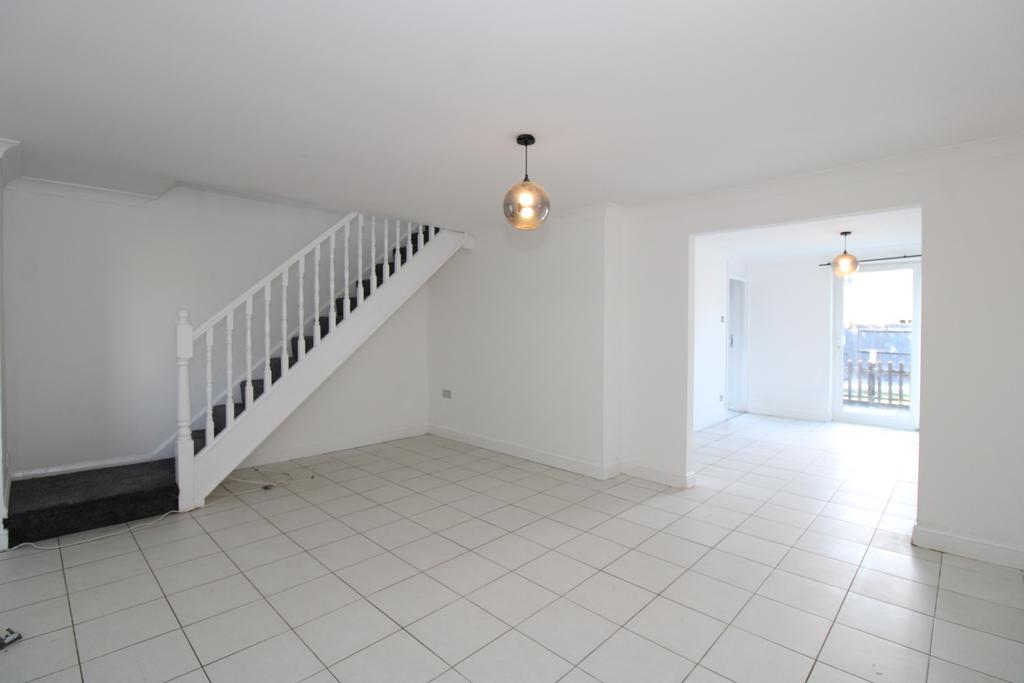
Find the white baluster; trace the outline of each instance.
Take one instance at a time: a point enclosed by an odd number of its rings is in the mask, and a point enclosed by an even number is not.
[[[401,221],[396,219],[395,253],[394,257],[396,273],[402,268],[402,261],[400,253],[401,243]]]
[[[320,307],[320,273],[321,245],[317,244],[314,251],[315,260],[314,265],[314,332],[313,337],[315,346],[322,338],[322,333],[319,321]]]
[[[371,242],[370,267],[371,267],[370,280],[370,291],[372,295],[376,290],[377,284],[376,261],[376,219],[375,216],[371,218],[371,232],[370,236]]]
[[[176,346],[178,386],[176,458],[176,477],[179,490],[178,501],[179,512],[195,508],[194,487],[194,444],[191,431],[191,403],[190,362],[193,356],[193,329],[188,319],[188,311],[179,309],[178,313]]]
[[[290,352],[289,345],[289,339],[287,321],[287,307],[288,299],[287,295],[289,270],[287,267],[282,274],[282,320],[281,324],[282,330],[282,336],[281,355],[280,359],[281,365],[281,378],[289,373],[289,356]]]
[[[264,332],[264,351],[265,355],[264,362],[264,393],[269,391],[272,379],[271,360],[271,283],[267,282],[264,287],[264,313],[265,317]],[[250,392],[254,391],[250,388]]]
[[[241,398],[247,408],[251,407],[253,401],[252,380],[252,369],[253,365],[252,356],[252,332],[253,310],[253,299],[251,295],[246,302],[246,389],[244,394]]]
[[[351,311],[350,304],[350,283],[349,260],[350,226],[351,220],[345,224],[344,271],[344,276],[345,280],[343,309],[345,320],[349,317]]]
[[[406,260],[408,263],[411,259],[413,254],[412,249],[412,222],[410,221],[408,225],[408,230],[406,238]]]
[[[232,426],[234,419],[233,380],[233,351],[232,346],[234,311],[232,310],[228,315],[226,319],[226,397],[225,411],[226,428]]]
[[[422,250],[424,246],[425,242],[426,226],[421,224],[419,227],[419,249]]]
[[[358,233],[357,276],[358,280],[357,285],[357,301],[360,305],[364,301],[365,295],[363,280],[363,238],[364,226],[363,215],[359,214]]]
[[[305,355],[304,314],[304,279],[306,258],[304,254],[299,260],[298,269],[298,317],[297,324],[298,328],[297,351],[297,357],[300,361]]]
[[[330,281],[329,285],[330,297],[329,322],[329,330],[333,331],[336,325],[336,319],[337,315],[335,289],[335,262],[336,240],[336,232],[332,232],[330,236],[330,262],[329,273]]]
[[[206,445],[208,448],[214,438],[214,428],[212,396],[213,378],[212,372],[213,334],[213,327],[211,326],[206,332],[206,424],[205,428],[206,432]]]
[[[388,224],[388,220],[384,218],[383,241],[383,281],[388,282],[390,275],[390,268],[389,264],[390,256],[388,252],[388,233],[389,229]]]

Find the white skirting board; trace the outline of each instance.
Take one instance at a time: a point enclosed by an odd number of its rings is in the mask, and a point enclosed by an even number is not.
[[[913,544],[918,546],[995,564],[1024,569],[1024,548],[1008,546],[986,539],[963,536],[917,524],[914,528],[912,536]]]
[[[242,463],[241,467],[251,467],[276,463],[289,460],[324,454],[427,434],[429,430],[427,426],[421,425],[370,434],[351,436],[341,439],[304,444],[264,451],[257,451]]]
[[[595,463],[585,462],[559,455],[539,451],[520,445],[489,438],[431,424],[429,428],[429,433],[439,436],[525,459],[542,464],[602,480],[616,476],[619,472],[618,467],[608,467]]]

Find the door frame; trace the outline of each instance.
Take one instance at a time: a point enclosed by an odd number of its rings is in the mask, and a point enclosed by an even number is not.
[[[911,376],[910,380],[911,398],[910,411],[906,417],[871,416],[852,413],[844,411],[842,386],[843,382],[843,355],[845,340],[842,314],[845,278],[833,277],[832,364],[831,400],[833,421],[844,422],[899,429],[918,430],[920,422],[921,314],[921,258],[914,258],[905,260],[877,263],[862,264],[859,270],[877,272],[910,268],[913,272],[913,307],[911,331]]]
[[[749,284],[746,277],[729,275],[727,283],[727,307],[726,354],[725,407],[727,411],[743,413],[747,411],[748,372],[749,324]],[[738,399],[734,401],[737,397],[733,396],[732,385],[733,366],[732,352],[735,347],[732,334],[733,322],[732,289],[734,281],[741,285],[742,297],[742,333],[739,350],[741,380],[743,388]]]

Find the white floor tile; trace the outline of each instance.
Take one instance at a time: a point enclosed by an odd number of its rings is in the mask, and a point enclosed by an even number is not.
[[[292,628],[324,615],[359,599],[360,595],[334,575],[326,575],[313,580],[272,595],[266,600]]]
[[[851,586],[851,592],[893,604],[925,614],[932,615],[935,610],[937,589],[931,586],[870,569],[860,568]]]
[[[455,665],[490,642],[509,630],[509,626],[468,600],[460,599],[410,625],[407,630],[414,636],[451,665]]]
[[[75,635],[80,660],[84,662],[159,635],[178,629],[179,624],[166,600],[160,599],[120,611],[75,626]]]
[[[555,551],[551,551],[517,569],[516,573],[538,584],[559,595],[564,594],[596,573],[596,569],[579,561]]]
[[[661,597],[657,597],[626,624],[626,628],[694,662],[699,661],[726,628],[726,623]]]
[[[609,637],[618,630],[618,626],[598,615],[565,599],[559,599],[519,625],[518,630],[572,663],[578,663]]]
[[[763,638],[812,658],[816,658],[832,624],[831,620],[816,616],[810,613],[755,594],[731,624]]]
[[[400,629],[395,623],[367,601],[359,600],[305,624],[295,629],[296,633],[321,661],[330,666]]]
[[[805,681],[811,669],[814,660],[734,627],[726,630],[701,662],[703,666],[737,683],[796,683]]]
[[[389,683],[393,681],[401,681],[409,683],[426,683],[448,669],[448,665],[408,634],[403,631],[391,635],[331,667],[331,672],[339,682],[366,683]]]
[[[84,663],[82,667],[83,680],[87,683],[137,683],[141,681],[166,681],[185,674],[198,668],[199,664],[188,642],[180,630],[168,633]]]
[[[626,630],[620,630],[610,638],[580,664],[580,668],[606,683],[667,683],[681,681],[693,668],[693,663],[678,655]]]
[[[336,574],[347,583],[365,596],[399,582],[418,573],[416,568],[391,553],[383,553],[353,565],[337,570]]]
[[[508,572],[507,569],[473,552],[467,552],[430,568],[425,572],[430,576],[462,596],[466,595],[489,583]]]
[[[837,618],[836,622],[892,641],[925,653],[930,650],[933,620],[930,616],[888,603],[853,593],[849,593]]]
[[[306,680],[323,667],[312,653],[293,632],[289,631],[254,645],[209,665],[205,669],[211,683],[232,683],[238,681],[249,683],[295,683]]]
[[[1024,680],[1024,644],[944,621],[936,618],[931,651],[933,656],[994,676],[1018,683]]]
[[[558,595],[514,573],[508,573],[468,595],[468,599],[511,626],[515,626],[556,599]]]
[[[636,614],[655,597],[654,593],[602,572],[599,572],[566,594],[567,598],[619,625],[624,624]]]
[[[168,601],[183,626],[230,610],[260,599],[260,594],[243,575],[237,574],[189,589],[169,596]]]
[[[821,661],[836,668],[868,680],[883,680],[887,679],[909,683],[924,683],[928,659],[927,655],[887,640],[838,624],[834,624],[819,656]]]
[[[394,554],[421,571],[425,571],[466,552],[465,548],[437,534],[436,533],[395,549]]]
[[[200,660],[204,665],[288,630],[288,626],[266,602],[261,600],[209,618],[185,627],[185,633]]]
[[[405,626],[456,600],[460,596],[425,574],[419,574],[366,597],[373,604],[401,626]]]
[[[472,655],[457,666],[457,671],[474,683],[552,683],[558,680],[572,668],[571,664],[516,631],[510,631]]]
[[[716,578],[749,591],[755,591],[772,571],[771,567],[748,559],[713,549],[692,566],[691,570]]]
[[[28,681],[72,667],[78,663],[75,647],[75,639],[71,628],[66,628],[21,641],[2,653],[0,661],[0,672],[4,680],[17,681]],[[18,624],[13,624],[11,628],[16,628]]]

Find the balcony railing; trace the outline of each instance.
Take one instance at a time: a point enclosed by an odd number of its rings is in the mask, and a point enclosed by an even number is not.
[[[859,360],[848,359],[844,368],[843,401],[847,404],[904,409],[909,409],[911,396],[910,379],[910,371],[903,362]]]

